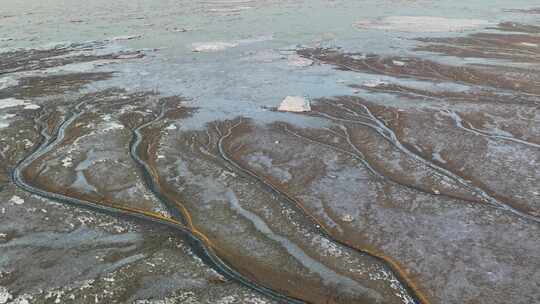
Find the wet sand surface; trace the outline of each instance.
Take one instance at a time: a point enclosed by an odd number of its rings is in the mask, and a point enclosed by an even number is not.
[[[8,1],[0,13],[0,283],[0,303],[402,303],[540,303],[540,9],[531,1],[458,1],[451,4],[434,1],[138,1],[52,2]]]

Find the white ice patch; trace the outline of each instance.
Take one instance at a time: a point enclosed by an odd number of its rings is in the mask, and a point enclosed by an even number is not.
[[[444,164],[446,164],[446,160],[444,160],[444,159],[440,153],[439,151],[434,151],[432,154],[432,159]]]
[[[103,130],[102,128],[102,132],[105,132],[113,130],[119,130],[124,129],[124,127],[123,125],[116,122],[109,122],[105,124]]]
[[[68,168],[73,166],[72,158],[68,156],[63,159],[62,160],[62,166]]]
[[[381,80],[371,80],[363,83],[363,86],[372,88],[387,84],[387,83]]]
[[[28,104],[24,106],[24,109],[29,109],[33,110],[38,109],[41,107],[38,105],[32,104]]]
[[[281,103],[279,107],[278,106],[278,111],[299,112],[306,112],[311,111],[310,101],[301,96],[287,96]]]
[[[4,304],[9,302],[12,298],[12,295],[11,295],[6,287],[0,286],[0,304]]]
[[[14,195],[16,196],[13,196],[10,200],[10,202],[16,205],[20,205],[24,203],[24,199],[21,198],[21,197]]]
[[[203,42],[195,43],[191,44],[191,48],[193,52],[213,52],[222,51],[226,49],[237,47],[237,46],[261,42],[270,40],[274,39],[272,35],[265,35],[263,36],[258,36],[251,38],[244,39],[228,42],[219,41],[211,42]]]
[[[120,36],[114,37],[109,40],[113,41],[121,41],[137,39],[142,37],[142,35],[126,35],[124,36]]]
[[[13,98],[8,98],[4,99],[0,99],[0,109],[13,107],[20,106],[24,106],[24,109],[38,109],[41,107],[39,106],[31,103],[26,100],[24,100]]]
[[[33,298],[31,295],[27,294],[23,294],[14,299],[11,303],[14,304],[28,304],[32,303],[29,301],[33,299]]]
[[[74,63],[68,64],[61,66],[48,68],[43,70],[42,73],[45,74],[71,73],[82,73],[92,71],[99,67],[107,65],[116,62],[113,60],[107,60],[97,60],[89,62]]]
[[[341,218],[342,221],[346,222],[350,222],[354,221],[354,217],[352,215],[348,214],[344,214]]]
[[[195,52],[215,52],[220,51],[238,46],[238,43],[222,42],[208,42],[204,43],[196,43],[192,44],[192,51]]]
[[[13,98],[7,98],[5,99],[0,99],[0,109],[18,106],[27,104],[28,103],[24,100],[17,99]]]
[[[521,41],[520,45],[528,47],[539,47],[539,45],[534,43],[522,42]]]
[[[19,81],[16,79],[12,77],[6,76],[8,77],[4,77],[0,78],[0,91],[9,87],[18,85]]]
[[[128,54],[121,54],[117,56],[116,55],[116,59],[139,59],[145,56],[144,55],[143,53],[130,53]]]
[[[354,26],[359,29],[371,29],[397,31],[408,32],[451,32],[468,30],[486,26],[490,24],[487,20],[473,19],[462,19],[425,16],[390,16],[377,20],[364,20],[354,23]]]
[[[305,58],[302,57],[298,55],[292,55],[288,57],[288,64],[289,66],[300,67],[305,67],[310,66],[314,63],[313,60],[312,60]]]
[[[0,129],[4,128],[9,127],[10,124],[9,119],[10,119],[16,116],[15,114],[7,114],[0,116]]]

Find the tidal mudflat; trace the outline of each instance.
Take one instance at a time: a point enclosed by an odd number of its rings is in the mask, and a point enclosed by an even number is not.
[[[540,303],[540,8],[530,1],[455,1],[451,4],[434,1],[164,1],[47,1],[8,1],[0,15],[0,303],[405,303],[409,304],[484,303]]]

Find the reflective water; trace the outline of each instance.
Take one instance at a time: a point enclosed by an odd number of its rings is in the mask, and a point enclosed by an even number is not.
[[[350,94],[355,92],[347,85],[377,80],[374,76],[338,71],[329,67],[316,65],[301,67],[288,64],[293,49],[299,46],[338,46],[355,52],[406,55],[415,44],[410,38],[421,36],[462,35],[462,30],[473,31],[504,20],[516,20],[533,22],[538,19],[537,15],[525,14],[507,9],[526,9],[534,6],[534,1],[443,1],[263,1],[251,0],[213,1],[104,1],[63,1],[59,0],[37,1],[21,1],[3,0],[0,15],[0,48],[29,47],[42,47],[60,42],[109,41],[109,47],[144,49],[147,56],[141,60],[129,60],[113,68],[122,72],[113,79],[99,86],[119,86],[134,89],[158,89],[164,94],[185,96],[191,99],[190,103],[200,108],[199,114],[183,126],[200,126],[205,122],[218,118],[229,118],[242,114],[262,122],[277,119],[307,124],[322,124],[316,120],[268,112],[263,108],[277,106],[286,95],[296,95],[314,97]],[[361,27],[357,24],[389,22],[388,20],[400,21],[388,27]],[[455,32],[433,32],[441,26],[432,22],[448,20],[447,27],[456,28]],[[417,22],[426,29],[426,33],[418,33],[419,26],[410,28],[411,22]],[[193,52],[194,48],[205,44],[204,52]],[[399,17],[416,16],[413,20]]]

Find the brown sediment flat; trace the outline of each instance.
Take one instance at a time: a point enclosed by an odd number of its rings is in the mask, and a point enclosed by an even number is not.
[[[209,203],[200,195],[194,182],[209,172],[218,169],[217,173],[232,170],[237,175],[242,173],[226,164],[220,158],[219,149],[215,146],[224,139],[236,132],[242,132],[242,121],[210,125],[206,132],[189,132],[176,140],[176,145],[167,144],[163,147],[173,146],[177,152],[182,152],[177,157],[186,158],[190,174],[204,174],[199,177],[195,177],[191,179],[181,179],[178,184],[171,179],[172,174],[189,174],[185,172],[173,172],[163,169],[163,164],[153,164],[149,161],[149,166],[157,166],[155,170],[161,175],[165,175],[169,178],[161,177],[157,181],[175,184],[170,195],[180,199],[185,217],[189,218],[188,224],[208,238],[218,252],[225,256],[230,264],[246,276],[291,296],[312,303],[325,303],[325,301],[334,301],[338,303],[347,303],[351,301],[377,301],[368,294],[364,295],[335,286],[326,286],[315,276],[309,274],[311,270],[290,261],[291,257],[287,257],[281,249],[271,246],[263,250],[273,250],[275,254],[267,257],[266,262],[262,263],[259,257],[250,257],[247,252],[237,247],[234,233],[237,229],[235,225],[245,225],[239,219],[231,223],[230,210],[220,208],[218,213],[214,215],[215,210],[209,210],[202,213],[201,206]],[[250,176],[244,176],[237,180],[231,178],[225,185],[235,192],[242,203],[256,204],[251,208],[273,209],[274,205],[280,206],[281,202],[269,197],[267,192],[258,188],[257,183],[250,182]],[[304,240],[300,239],[287,226],[277,226],[281,221],[278,210],[269,213],[274,214],[273,221],[265,221],[272,230],[282,228],[288,237],[310,256],[315,257],[320,255],[308,247]],[[243,232],[239,231],[248,242],[261,242],[260,236],[254,231],[247,235]],[[372,287],[375,283],[359,280],[358,283],[369,288],[386,289],[382,282]],[[381,294],[385,302],[394,301],[390,293],[385,292]],[[354,278],[346,269],[342,268],[336,272],[344,276]],[[216,225],[220,227],[224,225],[228,226],[226,230],[231,235],[226,236],[223,231],[214,229]],[[335,264],[332,260],[324,259],[322,263],[332,268],[341,266],[329,266]],[[281,263],[291,263],[291,268],[283,268]],[[159,154],[168,153],[169,158],[173,158],[167,148]],[[263,213],[256,213],[260,216],[270,216]],[[295,226],[305,224],[295,221]],[[244,183],[249,183],[249,187],[245,189]],[[161,193],[167,188],[161,186]],[[242,265],[249,265],[249,270]],[[274,268],[271,273],[268,267]],[[297,285],[291,282],[302,282]],[[193,168],[201,168],[194,172]],[[202,173],[194,173],[201,169]],[[224,199],[216,197],[216,201]],[[323,281],[329,279],[322,276]],[[221,217],[227,215],[226,220]]]
[[[280,145],[286,144],[288,140],[281,142],[282,136],[290,137],[292,135],[300,140],[306,140],[312,143],[318,143],[326,147],[333,147],[338,154],[352,155],[356,158],[361,157],[366,163],[370,170],[376,170],[365,156],[355,148],[351,151],[346,148],[342,148],[335,140],[329,143],[301,135],[289,125],[282,123],[276,123],[270,126],[270,133],[247,123],[242,123],[224,144],[223,152],[229,154],[234,163],[254,176],[262,183],[268,186],[288,201],[291,205],[300,210],[308,218],[326,235],[330,236],[339,243],[349,248],[376,258],[398,276],[399,281],[405,286],[418,303],[430,303],[423,290],[411,279],[409,271],[395,259],[370,244],[358,238],[356,242],[352,242],[333,228],[326,225],[324,220],[313,214],[310,209],[303,200],[294,196],[297,189],[289,189],[290,184],[274,177],[270,174],[252,166],[253,164],[246,161],[243,156],[253,153],[260,153],[259,149],[250,146],[251,141],[238,140],[238,137],[243,138],[255,135],[267,142],[265,149],[271,150],[272,137],[281,139],[273,142]],[[302,188],[315,182],[319,178],[327,173],[323,162],[309,160],[309,166],[303,166],[301,170],[295,172],[294,178]],[[400,181],[392,180],[388,175],[383,176],[380,171],[371,171],[371,177],[376,181],[382,181],[381,178],[385,178],[388,182],[399,185]],[[275,154],[270,157],[277,162],[276,167],[291,160]],[[328,137],[325,130],[309,130],[310,135]],[[417,187],[406,186],[422,192],[429,192]],[[326,208],[324,212],[332,217],[332,211]],[[336,131],[330,130],[334,135]]]
[[[131,52],[127,52],[98,55],[73,55],[74,52],[89,51],[93,51],[97,48],[103,47],[104,43],[94,42],[95,43],[63,45],[50,49],[30,49],[16,50],[2,53],[2,60],[0,63],[0,75],[10,73],[28,71],[32,71],[62,66],[69,64],[78,63],[91,62],[101,60],[106,60],[121,59],[123,55],[144,55],[139,51]]]
[[[509,81],[508,71],[514,69],[506,67],[497,68],[493,67],[489,75],[485,71],[479,72],[475,68],[467,67],[454,67],[430,62],[426,65],[430,68],[425,68],[424,62],[407,59],[402,59],[403,64],[396,65],[394,59],[384,59],[377,56],[357,58],[349,54],[341,54],[337,51],[319,50],[300,51],[304,56],[317,59],[340,68],[361,72],[375,73],[400,77],[404,75],[420,79],[436,78],[442,80],[446,74],[452,73],[453,78],[447,78],[447,81],[451,81],[493,87],[495,89],[505,89],[514,85],[513,91],[521,92],[526,91],[535,92],[536,82],[530,80],[538,76],[537,72],[531,70],[516,73],[511,76],[516,81]],[[457,180],[467,181],[476,185],[477,193],[486,192],[481,199],[491,201],[495,205],[515,206],[517,213],[525,210],[525,214],[533,214],[535,208],[533,203],[533,209],[525,208],[523,204],[511,199],[506,193],[494,191],[501,186],[489,187],[482,181],[463,168],[465,159],[453,163],[452,161],[437,166],[456,175]],[[316,110],[313,112],[318,113],[324,117],[337,122],[365,124],[366,119],[375,121],[380,120],[375,116],[367,117],[369,110],[366,104],[361,104],[362,100],[355,100],[351,105],[351,99],[343,98],[325,104],[342,112],[337,115],[326,110]],[[473,120],[469,124],[466,120],[463,129],[493,138],[504,139],[505,135],[499,136],[475,129],[474,125],[482,124]],[[408,90],[398,85],[397,90],[399,94],[404,91],[412,95],[434,97],[433,93],[427,93],[420,90]],[[516,138],[511,135],[506,137],[518,144],[524,144],[530,146],[534,149],[538,146],[534,141],[529,142],[525,139]],[[415,146],[406,142],[402,143],[408,150],[424,159],[430,157],[419,151]],[[404,172],[400,172],[401,176],[415,170],[410,168]],[[494,72],[503,70],[502,78]],[[365,109],[358,110],[353,108],[356,104]],[[441,95],[440,100],[444,100],[448,96]],[[401,130],[402,126],[396,126],[394,130]],[[455,116],[459,114],[449,112],[448,114]],[[496,202],[498,200],[505,201],[505,203]],[[468,99],[474,102],[474,97]],[[430,130],[425,126],[423,130]],[[456,117],[461,121],[462,117]],[[415,138],[410,140],[419,141]],[[426,150],[431,150],[429,146]]]
[[[433,289],[434,278],[438,276],[444,278],[446,274],[437,272],[436,268],[444,269],[455,262],[444,262],[427,273],[418,270],[425,269],[423,265],[432,263],[431,257],[422,263],[416,258],[408,257],[409,247],[388,251],[388,243],[407,244],[409,239],[417,237],[413,234],[406,236],[391,228],[399,222],[407,223],[408,218],[413,222],[422,221],[419,217],[414,220],[405,215],[413,211],[403,211],[404,219],[389,217],[387,222],[371,222],[375,212],[403,212],[398,210],[409,210],[411,201],[431,216],[446,209],[461,213],[465,222],[470,221],[467,214],[476,212],[474,205],[483,206],[481,202],[470,202],[457,198],[449,198],[442,190],[440,194],[428,194],[400,184],[375,178],[334,140],[339,136],[332,137],[327,130],[300,129],[281,123],[272,126],[244,128],[250,132],[240,132],[232,136],[227,146],[236,161],[253,171],[298,201],[335,236],[374,253],[393,261],[413,283],[416,289],[434,303],[446,303],[441,296],[445,292]],[[363,208],[362,215],[354,219],[352,224],[343,219],[342,207],[354,212],[355,208]],[[347,178],[342,179],[339,172],[329,167],[328,162],[341,163],[342,171],[358,171],[358,177],[349,179],[350,173],[346,173]],[[442,251],[452,244],[442,245],[443,240],[427,236],[426,242],[443,246]],[[332,192],[328,192],[329,188],[317,189],[322,181],[333,182]],[[500,224],[496,224],[497,229],[505,229],[506,221],[514,221],[506,217],[501,217]],[[278,169],[290,172],[290,177],[285,180]],[[393,234],[384,236],[387,229],[397,233],[400,237]],[[325,204],[319,207],[314,202],[320,198]],[[362,229],[352,228],[354,223],[361,223]],[[488,207],[480,213],[491,213],[493,209]],[[451,260],[461,263],[459,257],[453,255]],[[351,197],[345,195],[348,191],[358,195]],[[490,290],[481,280],[472,284],[480,284]],[[270,160],[273,165],[268,166],[266,159]],[[416,230],[412,226],[407,233]],[[491,242],[483,238],[482,243]],[[347,103],[339,99],[335,102]],[[481,222],[485,215],[477,219]],[[452,159],[453,155],[448,155],[448,159]],[[415,118],[414,123],[420,123]],[[530,223],[533,230],[535,225]],[[468,250],[466,247],[459,250]]]
[[[503,94],[495,90],[481,89],[477,89],[465,91],[432,91],[424,89],[416,88],[396,83],[386,83],[382,82],[374,85],[359,84],[351,85],[352,88],[362,89],[370,92],[387,93],[392,94],[412,100],[431,101],[435,103],[446,104],[452,104],[457,105],[461,103],[480,104],[509,104],[528,105],[531,109],[535,109],[540,103],[537,97],[527,95],[523,95],[519,93],[511,94]]]
[[[85,200],[96,202],[110,202],[120,206],[126,206],[151,211],[160,205],[145,198],[149,194],[141,193],[144,187],[137,182],[139,178],[135,167],[130,168],[129,145],[132,135],[128,125],[122,128],[120,116],[119,121],[112,125],[115,129],[105,132],[95,128],[100,124],[109,123],[102,120],[103,115],[111,115],[103,111],[116,103],[122,103],[125,99],[129,100],[131,106],[138,105],[144,110],[149,108],[143,104],[153,95],[139,93],[126,95],[122,90],[109,90],[105,92],[89,94],[81,97],[77,102],[84,101],[87,109],[81,116],[74,120],[66,131],[63,140],[57,148],[39,158],[24,172],[26,179],[49,191],[75,197],[77,192]],[[107,149],[108,159],[99,159],[92,161],[78,173],[74,169],[93,153],[98,153],[99,157],[103,158],[103,149]],[[55,122],[48,120],[46,124],[48,134],[53,134],[58,127],[59,114],[53,111]],[[74,188],[74,182],[82,178],[92,190]],[[95,138],[100,138],[97,145]]]
[[[530,34],[484,33],[477,33],[469,35],[465,37],[445,38],[420,38],[416,40],[426,43],[415,48],[414,51],[425,51],[459,57],[468,57],[498,59],[506,59],[515,62],[526,62],[535,63],[540,60],[540,54],[539,50],[540,44],[540,36],[536,35],[540,32],[540,27],[518,24],[512,26],[508,23],[503,23],[496,29],[504,31],[509,31],[513,29],[517,32],[524,32]]]
[[[540,26],[535,25],[516,22],[512,22],[508,21],[507,22],[503,22],[499,23],[497,27],[490,29],[500,30],[498,31],[516,32],[527,33],[536,34],[540,33]]]
[[[9,97],[21,99],[55,95],[70,92],[75,92],[81,89],[83,86],[95,81],[104,80],[112,77],[114,73],[108,72],[97,72],[93,73],[75,73],[64,75],[52,75],[43,77],[37,76],[20,78],[18,86],[8,87],[0,92],[0,98],[5,98]]]
[[[488,70],[470,66],[454,66],[416,57],[385,57],[373,54],[353,54],[343,53],[334,49],[327,49],[319,48],[317,49],[303,49],[298,51],[298,54],[304,57],[318,61],[322,63],[333,65],[338,69],[372,74],[391,76],[399,78],[413,78],[421,80],[454,82],[460,84],[488,86],[493,88],[537,95],[540,95],[540,90],[536,81],[526,80],[518,77],[514,77],[508,73],[501,75]],[[403,62],[403,64],[396,64],[396,61]]]

